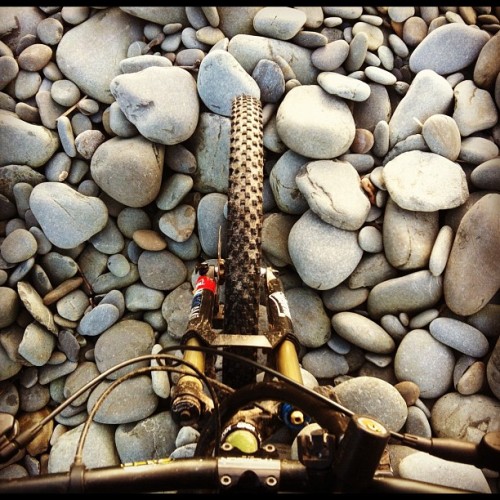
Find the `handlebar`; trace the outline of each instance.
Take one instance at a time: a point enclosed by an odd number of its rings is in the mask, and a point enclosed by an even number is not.
[[[199,493],[250,492],[298,493],[307,494],[318,492],[335,494],[344,492],[332,480],[328,471],[317,471],[309,469],[298,461],[250,457],[214,457],[204,458],[167,459],[87,470],[83,465],[74,465],[69,472],[51,474],[19,479],[12,479],[0,482],[0,494],[12,493],[35,494],[52,493]],[[382,476],[373,478],[367,487],[358,492],[383,493],[471,493],[463,490],[412,480]]]
[[[267,367],[263,367],[275,380],[247,385],[227,396],[210,415],[192,458],[152,460],[92,469],[87,469],[81,460],[84,432],[80,439],[75,461],[68,472],[47,474],[0,481],[0,493],[39,493],[105,492],[205,493],[244,492],[304,493],[318,492],[330,494],[344,493],[471,493],[470,491],[412,480],[393,477],[392,472],[379,469],[378,465],[389,439],[445,459],[497,470],[500,465],[500,431],[487,433],[479,444],[444,438],[427,438],[390,431],[369,416],[358,415],[334,401]],[[309,414],[322,430],[297,435],[298,459],[281,458],[272,444],[262,444],[257,453],[247,454],[225,442],[220,446],[220,429],[236,412],[252,403],[269,400],[287,402]],[[36,426],[17,435],[14,417],[0,419],[0,459],[8,460],[34,437],[47,420],[52,418],[83,391],[91,388],[110,373],[141,359],[171,361],[174,365],[153,366],[136,369],[133,373],[141,373],[145,370],[178,370],[175,366],[180,360],[167,354],[156,354],[138,357],[116,365],[85,385]],[[213,348],[199,346],[190,348],[215,353]],[[116,385],[133,374],[127,374],[114,381]]]

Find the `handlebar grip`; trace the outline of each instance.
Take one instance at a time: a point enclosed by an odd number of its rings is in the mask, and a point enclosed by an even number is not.
[[[94,493],[117,493],[173,491],[185,491],[190,488],[198,488],[202,485],[206,485],[207,490],[213,489],[217,484],[217,462],[215,458],[201,459],[192,459],[173,460],[168,459],[92,469],[76,466],[69,472],[51,474],[0,481],[0,495],[6,493]]]

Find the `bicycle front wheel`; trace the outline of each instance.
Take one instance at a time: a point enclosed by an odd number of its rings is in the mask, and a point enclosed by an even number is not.
[[[257,334],[259,322],[261,250],[261,237],[263,217],[263,202],[262,198],[264,167],[262,109],[259,99],[246,95],[234,98],[232,107],[228,199],[227,226],[224,319],[223,329],[225,333],[238,334]],[[255,381],[255,370],[248,367],[243,367],[235,361],[224,359],[223,364],[223,381],[233,387],[239,387]],[[256,360],[256,351],[245,347],[232,347],[230,351]]]

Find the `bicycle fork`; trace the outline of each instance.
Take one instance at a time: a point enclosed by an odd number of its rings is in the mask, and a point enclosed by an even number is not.
[[[187,348],[184,352],[183,360],[191,364],[201,373],[206,373],[206,355],[200,350],[189,349],[203,346],[220,347],[240,345],[271,350],[278,373],[302,385],[303,381],[298,356],[298,344],[293,331],[293,326],[287,301],[283,289],[281,281],[269,266],[264,270],[267,302],[267,313],[269,328],[265,334],[251,335],[225,334],[213,326],[215,321],[221,319],[218,298],[218,278],[223,275],[223,261],[219,258],[217,267],[205,261],[199,267],[199,276],[195,285],[187,328],[182,341]],[[205,393],[203,384],[196,372],[188,367],[178,380],[172,391],[172,401],[171,410],[181,425],[191,425],[197,421],[205,411],[210,411],[213,404]],[[299,429],[307,422],[307,418],[301,411],[286,403],[281,403],[280,408],[280,417],[290,428]],[[223,434],[232,440],[233,445],[236,437],[241,435],[241,430],[247,433],[251,427],[257,427],[253,422],[232,422]],[[255,443],[261,440],[258,432],[255,428],[256,439],[250,439]],[[247,442],[248,435],[242,440]]]

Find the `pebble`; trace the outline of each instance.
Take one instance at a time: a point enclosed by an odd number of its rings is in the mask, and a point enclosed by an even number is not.
[[[434,153],[422,151],[406,151],[390,161],[384,166],[383,175],[385,185],[392,198],[400,207],[408,210],[430,212],[438,210],[454,208],[463,204],[467,199],[469,195],[465,172],[460,165]],[[429,179],[429,171],[433,172],[432,180]]]
[[[143,137],[155,143],[167,145],[177,144],[186,140],[192,135],[196,127],[199,113],[199,106],[197,96],[196,82],[190,73],[182,68],[151,66],[140,71],[118,75],[110,82],[110,90],[120,108],[130,122],[135,125]],[[172,95],[165,93],[163,88],[173,87],[181,90]],[[202,77],[202,65],[206,63],[206,57],[200,66],[199,77]],[[140,106],[143,101],[151,102],[150,106]],[[200,96],[203,100],[202,85],[200,80]]]
[[[370,201],[359,188],[360,184],[360,176],[350,162],[343,161],[321,160],[310,162],[301,167],[294,179],[298,188],[308,203],[311,210],[325,222],[337,228],[354,231],[360,229],[367,217],[370,207]]]
[[[435,29],[424,38],[421,43],[416,46],[409,58],[409,65],[411,70],[418,74],[427,69],[434,71],[440,75],[446,75],[463,69],[476,60],[483,47],[490,38],[486,31],[474,29],[472,26],[456,23],[449,23]],[[449,55],[452,50],[455,57],[450,58]]]
[[[483,473],[478,468],[468,464],[463,464],[450,461],[435,457],[423,452],[416,452],[404,458],[399,465],[399,472],[401,477],[418,481],[430,482],[433,484],[437,484],[454,488],[470,490],[479,493],[492,493]]]
[[[472,326],[461,321],[450,318],[441,317],[432,320],[429,326],[429,331],[436,339],[445,344],[462,353],[473,357],[480,358],[484,356],[489,351],[489,343],[487,337],[483,335],[481,331]]]
[[[388,333],[376,323],[368,318],[356,313],[347,311],[343,311],[333,315],[331,319],[332,326],[336,333],[349,342],[371,353],[386,354],[390,353],[395,349],[395,345],[394,341]]]
[[[289,250],[292,261],[299,275],[306,284],[313,289],[324,290],[334,287],[346,279],[353,271],[361,259],[363,252],[357,242],[357,236],[355,232],[338,228],[322,221],[310,208],[299,219],[292,228],[289,235]],[[315,241],[314,252],[305,253],[304,251],[310,241]]]
[[[443,292],[448,307],[457,314],[464,316],[469,316],[479,311],[491,299],[498,289],[498,272],[492,263],[496,261],[499,247],[498,240],[498,233],[494,228],[497,221],[497,215],[500,205],[500,196],[496,192],[486,195],[469,209],[461,220],[451,249],[443,282]],[[474,267],[464,266],[465,258],[468,262],[471,257],[475,263]],[[479,235],[491,235],[487,239]]]
[[[192,273],[198,260],[217,257],[219,228],[225,248],[231,97],[241,91],[253,93],[266,105],[263,136],[266,153],[262,245],[265,262],[278,269],[289,297],[305,383],[312,388],[334,383],[346,401],[406,432],[479,441],[489,426],[498,426],[498,290],[496,222],[498,191],[498,58],[497,13],[494,7],[22,7],[5,8],[0,25],[0,80],[0,406],[24,421],[26,409],[40,417],[96,374],[136,354],[159,353],[164,346],[179,344],[186,329],[192,300]],[[84,456],[85,465],[110,465],[129,460],[193,456],[197,435],[184,436],[164,405],[171,388],[167,372],[156,371],[126,382],[97,414],[105,423],[94,422]],[[90,410],[89,391],[64,410],[28,449],[29,457],[2,470],[5,475],[39,474],[41,470],[69,470],[78,433]],[[445,479],[482,493],[487,475],[491,492],[498,492],[497,478],[484,471],[460,469],[431,478],[438,484]],[[421,474],[428,481],[434,458],[413,450],[394,459],[393,470],[401,475]],[[92,404],[113,378],[92,391]],[[336,323],[351,314],[358,330],[348,321]],[[399,384],[412,386],[403,398]],[[148,358],[140,367],[158,366]],[[93,41],[82,51],[81,39]]]

